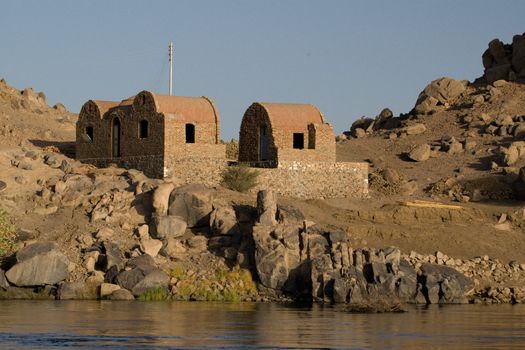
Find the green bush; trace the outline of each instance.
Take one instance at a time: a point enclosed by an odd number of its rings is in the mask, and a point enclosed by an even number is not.
[[[251,189],[257,185],[257,180],[260,173],[256,169],[251,169],[245,165],[239,165],[237,166],[229,166],[223,173],[223,184],[228,188],[235,191],[241,192],[245,192]]]
[[[170,272],[171,277],[177,276],[178,281],[174,292],[173,299],[178,300],[220,301],[237,302],[241,301],[246,298],[254,298],[258,295],[256,285],[252,278],[250,271],[242,269],[238,266],[233,267],[231,270],[225,267],[219,267],[207,274],[202,276],[195,274],[188,274],[182,266],[176,265]]]
[[[0,258],[12,252],[16,243],[16,229],[10,219],[8,215],[4,210],[0,209]]]

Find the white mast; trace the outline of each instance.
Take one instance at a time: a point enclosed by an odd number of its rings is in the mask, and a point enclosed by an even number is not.
[[[170,42],[169,47],[169,94],[171,97],[172,93],[172,58],[173,44],[174,43]]]

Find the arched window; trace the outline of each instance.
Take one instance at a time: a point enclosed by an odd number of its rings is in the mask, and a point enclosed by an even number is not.
[[[148,127],[148,121],[146,120],[141,120],[139,123],[139,138],[143,139],[148,137],[149,132]]]
[[[186,124],[185,131],[185,135],[186,143],[195,143],[195,125],[191,124]]]
[[[90,142],[93,142],[94,138],[94,134],[93,127],[91,126],[87,126],[85,130],[86,139]]]

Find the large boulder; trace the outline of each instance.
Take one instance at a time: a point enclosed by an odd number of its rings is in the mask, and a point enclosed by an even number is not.
[[[69,263],[68,258],[63,253],[58,250],[58,246],[53,243],[43,242],[29,245],[18,252],[16,256],[17,260],[16,264],[6,272],[6,278],[10,283],[20,287],[25,286],[30,286],[53,285],[66,279],[69,275],[68,267]]]
[[[5,276],[5,272],[1,269],[0,270],[0,289],[2,289],[6,290],[9,286],[9,284]]]
[[[105,297],[105,299],[109,300],[118,301],[130,301],[135,299],[135,298],[131,292],[125,289],[121,288],[112,292],[111,294]]]
[[[140,280],[137,284],[135,284],[131,290],[131,293],[135,296],[139,296],[151,290],[162,289],[167,289],[169,284],[169,276],[160,269],[155,269],[144,276],[144,278]]]
[[[148,255],[144,255],[129,260],[128,263],[129,270],[125,270],[119,273],[115,279],[117,284],[123,288],[129,290],[134,296],[138,296],[150,290],[161,288],[167,288],[169,283],[169,277],[161,270],[154,265],[154,261],[152,257]]]
[[[65,282],[60,285],[58,289],[57,298],[61,300],[91,300],[97,298],[97,290],[96,286],[89,284],[85,282]]]
[[[153,237],[164,240],[171,238],[179,237],[184,235],[187,227],[187,223],[182,217],[174,216],[156,216],[153,221],[151,233]]]
[[[512,59],[511,63],[514,70],[520,78],[525,78],[525,33],[521,35],[514,35],[513,40],[512,47],[513,45],[512,55]]]
[[[384,128],[388,125],[390,127],[386,127],[389,128],[394,127],[394,124],[389,122],[393,119],[393,112],[388,108],[384,108],[380,113],[375,119],[374,125],[374,129],[376,130]]]
[[[28,245],[21,249],[16,253],[16,258],[18,262],[28,259],[40,254],[44,254],[54,250],[58,250],[58,245],[53,242],[37,242],[32,244]]]
[[[419,95],[415,107],[415,112],[419,114],[428,114],[440,107],[451,103],[465,91],[469,81],[461,81],[446,77],[442,77],[433,81],[428,85],[425,88]]]
[[[419,162],[425,161],[429,159],[431,152],[431,147],[427,144],[422,144],[415,147],[408,153],[408,157],[412,160]]]
[[[365,129],[366,130],[374,123],[374,119],[363,116],[362,117],[353,122],[350,129],[351,134],[354,135],[356,134],[356,130],[360,128],[363,133],[366,133]]]
[[[140,243],[140,247],[144,254],[151,255],[149,256],[156,257],[163,245],[162,241],[156,239],[144,238],[146,239],[142,239]]]
[[[402,132],[406,133],[408,135],[418,135],[423,133],[427,130],[425,125],[421,123],[417,123],[406,126],[402,130]]]
[[[239,233],[239,228],[236,216],[235,210],[230,206],[216,208],[211,214],[211,218],[210,220],[211,224],[211,228],[214,234],[226,234],[233,235]]]
[[[257,224],[268,226],[272,226],[276,225],[277,221],[277,200],[276,196],[274,192],[270,190],[262,190],[257,193],[257,209],[259,218]]]
[[[189,228],[198,227],[209,226],[210,220],[210,215],[213,209],[213,202],[215,194],[214,190],[210,189],[203,185],[199,184],[190,184],[178,188],[171,193],[169,201],[168,215],[181,217],[185,220]]]
[[[115,291],[120,289],[122,288],[118,285],[110,283],[102,283],[99,288],[99,294],[101,299],[104,299]]]
[[[500,146],[499,150],[500,156],[500,161],[506,166],[511,166],[518,162],[521,158],[525,157],[525,141],[515,141],[510,144],[509,147]]]
[[[457,270],[447,266],[424,263],[420,269],[417,280],[420,287],[418,289],[423,295],[427,303],[467,303],[466,297],[474,286],[471,280]]]
[[[116,242],[110,241],[104,241],[103,246],[105,254],[103,256],[103,264],[106,271],[115,266],[119,269],[123,268],[124,261],[123,254],[119,246]]]
[[[255,263],[258,275],[263,286],[271,289],[280,290],[290,293],[296,294],[301,293],[304,285],[300,280],[306,276],[301,265],[301,255],[299,235],[299,228],[291,226],[279,226],[274,229],[260,225],[253,228],[253,236],[255,243]]]
[[[171,183],[163,183],[158,186],[155,190],[153,194],[153,207],[157,215],[166,215],[168,211],[169,201],[171,193],[175,186]]]

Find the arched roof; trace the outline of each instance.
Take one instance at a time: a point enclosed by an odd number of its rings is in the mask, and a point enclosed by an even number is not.
[[[300,128],[304,128],[309,124],[324,124],[325,122],[323,115],[315,105],[309,104],[298,104],[276,103],[258,103],[266,112],[272,125],[272,129],[283,129],[287,130]]]
[[[179,120],[189,122],[210,123],[215,124],[219,124],[219,116],[212,100],[206,97],[194,97],[172,96],[156,94],[148,91],[144,91],[137,95],[138,96],[144,93],[150,94],[153,98],[156,110],[157,113],[170,114],[174,115]]]
[[[135,96],[132,96],[128,98],[121,101],[118,105],[111,108],[113,110],[121,110],[126,111],[130,110],[133,104]]]
[[[98,110],[98,116],[101,120],[102,119],[106,112],[111,109],[119,105],[119,102],[115,101],[95,100],[89,100],[83,105],[82,110],[87,106],[91,104],[95,105]]]

